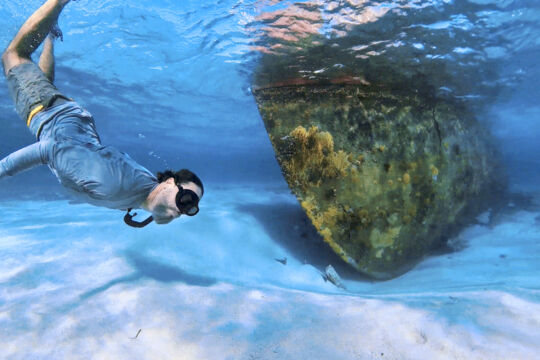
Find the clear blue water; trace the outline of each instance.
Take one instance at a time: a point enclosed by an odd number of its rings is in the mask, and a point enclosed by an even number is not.
[[[535,1],[311,1],[78,1],[70,3],[59,18],[65,41],[57,44],[57,86],[92,112],[103,141],[126,152],[154,172],[167,167],[188,167],[200,175],[207,187],[201,214],[193,219],[180,219],[167,226],[151,225],[141,231],[124,227],[121,212],[70,203],[59,184],[46,168],[35,169],[0,183],[0,357],[11,359],[297,359],[304,356],[316,359],[534,359],[540,349],[540,240],[539,105],[540,5]],[[309,33],[334,50],[319,58],[298,59],[299,66],[274,78],[330,79],[345,74],[361,75],[362,66],[369,59],[404,71],[422,71],[438,95],[465,101],[496,138],[513,191],[524,200],[508,204],[508,211],[490,220],[486,213],[451,242],[457,251],[428,257],[405,275],[391,281],[374,282],[358,277],[300,235],[307,230],[301,209],[286,188],[251,92],[262,51],[286,53],[291,36],[301,42]],[[34,141],[14,111],[4,83],[0,88],[0,157]],[[0,4],[0,44],[6,46],[19,27],[42,2],[6,0]],[[324,281],[319,272],[330,262],[343,275],[346,291]],[[371,81],[383,80],[384,73],[363,74]],[[274,259],[288,258],[285,266]]]

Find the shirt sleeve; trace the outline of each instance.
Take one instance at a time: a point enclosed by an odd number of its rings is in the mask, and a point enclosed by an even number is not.
[[[18,173],[38,165],[47,164],[49,160],[48,151],[51,144],[48,142],[37,142],[10,154],[1,160],[0,161],[0,179],[1,179],[7,176],[12,176]]]

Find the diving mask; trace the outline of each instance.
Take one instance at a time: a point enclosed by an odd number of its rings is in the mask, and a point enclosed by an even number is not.
[[[188,189],[184,189],[180,184],[176,184],[178,188],[178,192],[175,199],[176,205],[180,213],[188,216],[192,216],[196,215],[199,211],[198,203],[200,199],[197,194],[193,191]]]

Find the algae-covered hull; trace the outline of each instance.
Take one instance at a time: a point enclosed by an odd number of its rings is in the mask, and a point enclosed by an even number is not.
[[[447,101],[427,100],[388,93],[371,93],[363,91],[361,85],[321,86],[312,85],[272,87],[255,90],[254,94],[284,176],[308,216],[324,240],[345,261],[361,272],[380,279],[396,276],[406,270],[432,249],[441,245],[469,218],[484,208],[491,194],[501,189],[501,175],[496,170],[494,153],[487,133],[463,108]]]

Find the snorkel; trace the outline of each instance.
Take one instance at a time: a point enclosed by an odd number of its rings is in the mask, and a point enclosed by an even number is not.
[[[124,222],[128,225],[132,227],[138,228],[142,228],[149,224],[153,221],[153,216],[149,216],[148,218],[141,222],[132,219],[133,217],[137,215],[137,213],[131,214],[130,213],[132,209],[130,207],[124,217]]]

